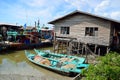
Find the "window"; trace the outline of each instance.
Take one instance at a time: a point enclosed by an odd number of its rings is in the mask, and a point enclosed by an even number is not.
[[[61,34],[69,34],[70,32],[69,33],[70,28],[68,27],[61,27]]]
[[[98,28],[96,27],[86,27],[85,32],[85,36],[98,36]]]

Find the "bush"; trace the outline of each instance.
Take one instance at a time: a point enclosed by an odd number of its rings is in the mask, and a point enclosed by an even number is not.
[[[87,71],[85,70],[84,69],[82,73],[85,77],[86,76],[85,80],[120,80],[120,54],[119,54],[115,52],[111,52],[102,57],[99,57],[98,60],[99,61],[96,65],[90,64],[90,65]]]

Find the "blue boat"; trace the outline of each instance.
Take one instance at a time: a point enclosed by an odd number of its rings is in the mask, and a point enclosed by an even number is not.
[[[78,74],[82,72],[81,71],[84,67],[84,69],[88,68],[89,64],[82,63],[78,60],[76,58],[72,59],[74,57],[72,57],[70,61],[66,61],[62,62],[61,60],[56,58],[57,59],[53,58],[45,57],[37,54],[33,54],[25,50],[25,53],[28,60],[40,66],[45,68],[56,72],[59,73],[69,76],[73,76]]]
[[[56,53],[48,52],[41,50],[34,49],[34,50],[36,53],[37,54],[44,57],[49,58],[55,59],[60,61],[63,62],[71,62],[72,60],[72,62],[76,61],[80,63],[78,64],[81,64],[85,62],[85,58],[81,57],[74,56],[62,54]]]

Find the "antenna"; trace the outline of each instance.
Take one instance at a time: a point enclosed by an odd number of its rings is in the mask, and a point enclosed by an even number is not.
[[[40,22],[38,18],[38,27],[40,24]]]
[[[37,28],[36,24],[36,20],[35,23],[35,28]]]
[[[26,25],[28,22],[28,16],[27,9],[25,7],[26,19]]]

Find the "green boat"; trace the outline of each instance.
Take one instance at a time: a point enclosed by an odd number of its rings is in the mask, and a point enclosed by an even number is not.
[[[71,55],[59,54],[58,53],[46,52],[47,51],[37,50],[37,49],[34,49],[35,52],[36,52],[36,54],[38,54],[39,55],[47,58],[52,58],[52,59],[55,59],[61,61],[61,62],[70,62],[74,64],[76,63],[76,61],[79,62],[79,64],[81,64],[85,62],[85,58],[82,57],[72,56]],[[72,61],[72,62],[71,61]]]
[[[52,58],[42,56],[35,54],[33,54],[25,50],[25,53],[28,60],[36,64],[49,70],[51,70],[64,75],[69,76],[74,76],[82,72],[81,71],[84,67],[84,69],[88,68],[89,64],[83,64],[80,62],[79,64],[78,60],[74,59],[76,60],[72,60],[69,62],[70,61],[61,62],[60,60]]]

